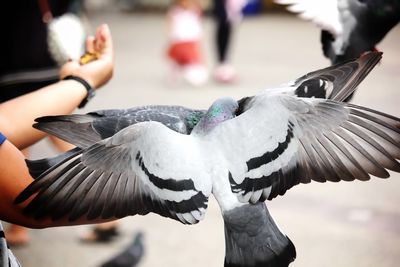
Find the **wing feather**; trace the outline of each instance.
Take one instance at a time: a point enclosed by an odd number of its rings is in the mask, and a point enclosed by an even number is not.
[[[324,132],[324,136],[339,150],[337,150],[341,156],[341,159],[343,163],[347,166],[349,170],[354,176],[355,177],[360,180],[366,180],[370,179],[368,174],[354,157],[352,153],[350,151],[341,140],[339,137],[332,132]]]
[[[65,188],[68,189],[65,194],[63,202],[60,202],[62,208],[56,208],[54,214],[53,219],[56,220],[64,217],[65,213],[70,213],[75,205],[81,205],[77,200],[81,195],[85,184],[85,178],[92,174],[93,170],[83,168],[80,166],[82,170],[76,173],[76,174],[69,182],[70,186]],[[46,216],[45,211],[47,209],[38,207],[37,206],[36,217],[41,216]],[[40,206],[46,205],[47,200],[46,199],[46,194],[43,194],[43,199]],[[51,188],[48,189],[51,191]]]
[[[120,218],[128,215],[153,213],[179,220],[184,223],[195,223],[202,218],[207,207],[209,196],[211,192],[211,180],[203,165],[202,160],[196,151],[194,142],[190,136],[177,133],[156,122],[144,122],[125,128],[112,137],[98,142],[80,151],[77,155],[45,172],[18,196],[16,203],[24,201],[32,195],[38,193],[27,207],[25,212],[37,218],[48,216],[55,220],[66,217],[73,222],[84,216],[90,220],[98,218]],[[178,169],[173,167],[179,163],[185,163],[183,168]],[[170,157],[172,149],[175,156]]]
[[[277,88],[269,89],[264,90],[261,94],[268,94],[272,95],[277,94],[281,95],[282,94],[307,98],[321,98],[334,100],[340,102],[349,100],[349,98],[355,91],[357,87],[364,79],[382,58],[382,53],[378,52],[369,52],[355,60],[350,60],[325,68],[310,72],[286,84],[284,84]],[[244,113],[248,108],[252,106],[252,102],[259,96],[253,96],[249,97],[244,97],[238,101],[239,107],[237,115]]]
[[[120,181],[118,185],[118,191],[116,196],[128,196],[128,192],[127,186],[129,178],[128,177],[124,172],[120,177]],[[127,209],[127,203],[126,199],[130,199],[128,198],[122,198],[124,199],[120,201],[116,200],[116,206],[115,215],[117,218],[121,218],[124,217],[125,214]]]
[[[380,159],[380,163],[384,168],[392,170],[398,172],[400,171],[400,164],[394,159],[390,153],[388,153],[384,147],[380,145],[380,143],[376,141],[366,133],[349,122],[344,122],[343,124],[343,128],[364,140],[363,144],[366,144],[362,147],[366,148],[371,151],[375,151],[379,153],[374,156],[375,157],[379,157]],[[385,139],[381,140],[378,141],[385,141]]]
[[[92,174],[94,177],[91,179],[87,179],[86,178],[87,182],[85,185],[81,195],[77,201],[80,204],[75,206],[71,212],[71,221],[75,220],[79,218],[89,211],[90,208],[92,204],[92,202],[84,200],[87,198],[88,199],[92,199],[94,192],[95,192],[100,179],[102,179],[103,172],[94,171]],[[54,212],[54,210],[48,209],[47,213],[51,213],[50,214]],[[49,203],[53,203],[51,199],[48,199]],[[56,191],[54,192],[58,192],[61,190],[59,189]],[[57,207],[57,205],[52,205],[53,207]]]
[[[323,176],[325,176],[327,181],[336,182],[340,181],[341,179],[337,173],[336,174],[334,163],[330,157],[328,151],[323,148],[315,136],[314,135],[311,145],[314,151],[315,151],[318,158],[318,162],[320,162],[320,166],[322,170]]]
[[[386,129],[386,133],[383,128],[379,126],[380,125],[376,126],[375,125],[371,123],[369,124],[364,120],[358,117],[351,115],[350,115],[348,121],[354,124],[363,128],[363,130],[366,130],[373,134],[374,138],[378,140],[378,143],[384,147],[387,152],[388,150],[391,154],[395,155],[395,158],[400,158],[400,150],[396,145],[400,140],[394,140],[395,136],[389,134],[387,133],[391,130]]]
[[[349,144],[349,148],[352,152],[353,156],[355,156],[358,162],[360,162],[365,170],[369,173],[382,178],[389,176],[388,172],[382,167],[380,165],[370,153],[362,146],[360,144],[355,138],[342,128],[338,128],[333,130],[333,132]]]
[[[311,179],[318,182],[333,181],[369,180],[371,175],[382,178],[390,176],[387,170],[400,172],[400,165],[398,161],[400,154],[400,131],[397,127],[399,119],[389,115],[359,106],[329,100],[296,98],[291,96],[259,95],[248,102],[246,111],[234,120],[225,123],[233,125],[226,127],[221,127],[221,131],[229,130],[234,139],[236,131],[240,133],[241,142],[229,141],[235,144],[238,157],[237,161],[233,160],[229,168],[231,188],[241,201],[255,202],[284,194],[287,190],[299,183],[308,183]],[[293,138],[282,141],[282,134],[289,129],[293,130]],[[243,132],[234,129],[234,125],[249,129],[249,134],[243,137]],[[217,133],[224,136],[228,133]],[[232,148],[228,152],[233,153]]]
[[[327,138],[320,133],[316,132],[316,139],[323,148],[324,150],[325,148],[327,153],[328,153],[332,163],[335,164],[334,170],[335,169],[336,169],[342,174],[339,179],[340,180],[351,181],[355,179],[355,178],[352,173],[351,173],[343,162],[340,158],[339,153],[329,141]]]
[[[322,1],[318,0],[274,0],[275,3],[283,5],[288,5],[287,9],[292,12],[298,14],[299,17],[305,20],[311,21],[315,24],[321,28],[330,32],[335,36],[337,36],[341,34],[343,30],[342,24],[340,20],[338,4],[338,0],[326,0]]]
[[[47,116],[36,119],[33,127],[62,139],[81,148],[86,148],[103,139],[108,138],[126,127],[140,122],[151,121],[157,121],[162,123],[171,129],[178,132],[188,134],[194,126],[189,124],[191,119],[196,119],[196,116],[201,117],[204,111],[191,109],[179,106],[171,106],[155,105],[153,106],[147,106],[125,109],[100,110],[86,114],[78,114],[55,116]]]
[[[326,177],[325,179],[322,171],[323,167],[324,166],[321,166],[322,163],[317,159],[317,155],[312,147],[310,138],[304,138],[301,143],[307,157],[306,159],[309,163],[312,175],[312,179],[318,182],[326,182]]]

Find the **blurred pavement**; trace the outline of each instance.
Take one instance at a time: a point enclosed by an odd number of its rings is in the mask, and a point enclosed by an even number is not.
[[[236,33],[232,51],[232,60],[240,76],[239,84],[222,86],[211,81],[205,86],[197,88],[181,84],[174,86],[168,83],[168,68],[164,57],[166,41],[165,36],[166,25],[162,14],[133,14],[112,12],[90,14],[89,18],[93,27],[99,23],[105,22],[109,24],[114,38],[116,53],[115,77],[106,87],[99,91],[94,100],[83,110],[76,110],[81,113],[99,109],[130,107],[151,104],[175,104],[206,109],[216,97],[227,95],[238,98],[256,93],[260,90],[294,79],[306,73],[330,65],[322,55],[319,40],[319,32],[316,27],[295,17],[278,14],[269,14],[258,17],[245,18]],[[276,221],[293,242],[297,250],[297,260],[290,266],[329,266],[333,267],[362,266],[398,267],[400,263],[400,175],[395,174],[387,180],[373,179],[368,182],[314,183],[298,186],[288,191],[284,197],[279,197],[267,204]],[[89,226],[69,227],[30,231],[31,243],[27,246],[13,249],[24,267],[95,267],[129,243],[135,232],[141,230],[145,235],[146,254],[140,266],[144,267],[167,266],[181,267],[186,266],[223,267],[224,251],[223,223],[216,201],[212,199],[204,221],[194,226],[186,226],[169,219],[154,215],[130,217],[121,221],[121,238],[108,245],[100,244],[90,245],[79,243],[78,236]],[[378,48],[384,52],[383,61],[363,82],[353,102],[400,117],[400,29],[398,25]],[[214,65],[213,42],[213,22],[206,18],[204,46],[210,67]],[[35,146],[32,159],[55,154],[44,141]]]

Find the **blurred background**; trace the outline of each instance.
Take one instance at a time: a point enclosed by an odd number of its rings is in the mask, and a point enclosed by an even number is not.
[[[216,26],[210,11],[210,4],[206,0],[202,4],[203,10],[201,48],[204,64],[210,77],[199,86],[175,77],[166,53],[169,41],[166,14],[172,2],[165,0],[85,0],[84,5],[84,16],[91,33],[99,23],[108,23],[112,32],[116,54],[114,77],[83,110],[75,111],[80,114],[99,109],[122,108],[153,104],[171,104],[205,109],[219,96],[231,96],[237,99],[294,79],[308,72],[330,65],[330,61],[323,56],[320,41],[320,30],[314,25],[286,12],[283,7],[274,5],[270,0],[252,0],[247,5],[242,20],[236,24],[229,49],[229,62],[235,71],[235,80],[223,83],[214,80],[213,72],[218,65],[214,41]],[[285,233],[291,238],[297,249],[297,258],[291,266],[399,266],[400,258],[400,175],[392,173],[392,177],[386,180],[374,178],[367,182],[350,182],[300,185],[287,192],[285,196],[277,198],[267,204],[273,217]],[[205,219],[197,225],[186,226],[157,215],[138,216],[122,219],[118,230],[120,234],[111,243],[80,243],[79,236],[91,226],[67,227],[29,231],[30,243],[12,248],[24,267],[70,267],[74,266],[93,267],[98,266],[127,246],[138,231],[144,233],[144,256],[138,265],[143,267],[166,266],[205,266],[214,267],[223,266],[224,254],[224,238],[223,221],[216,200],[212,198]],[[363,82],[354,98],[353,103],[367,106],[400,117],[399,101],[400,97],[400,27],[396,26],[377,47],[384,52],[382,61]],[[49,157],[57,152],[44,140],[31,150],[31,158]]]

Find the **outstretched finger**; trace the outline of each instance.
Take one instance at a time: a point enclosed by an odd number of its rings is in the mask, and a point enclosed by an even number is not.
[[[97,28],[96,32],[95,49],[99,52],[103,54],[112,53],[113,49],[112,39],[110,30],[107,24],[103,24]]]
[[[86,52],[89,53],[95,53],[96,49],[95,51],[95,38],[92,36],[88,36],[86,40]]]

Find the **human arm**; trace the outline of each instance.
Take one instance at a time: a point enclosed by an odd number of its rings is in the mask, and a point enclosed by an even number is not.
[[[48,218],[40,220],[37,220],[31,217],[25,216],[22,212],[23,208],[28,204],[30,200],[28,200],[21,204],[15,206],[13,203],[18,194],[30,184],[33,180],[29,173],[28,169],[25,163],[25,159],[22,153],[10,142],[6,140],[3,144],[0,145],[0,220],[20,225],[31,228],[42,228],[69,225],[88,224],[108,221],[110,220],[104,220],[90,221],[83,219],[72,223],[64,219],[53,221]]]
[[[80,104],[87,94],[85,87],[80,83],[74,80],[63,80],[40,89],[5,102],[0,105],[0,129],[14,145],[20,149],[26,148],[44,137],[45,133],[35,130],[32,126],[35,118],[46,115],[69,114]],[[74,75],[86,80],[95,90],[104,85],[112,77],[114,60],[114,55],[111,35],[107,25],[102,25],[97,28],[95,37],[89,37],[86,44],[88,52],[96,52],[98,55],[98,59],[82,66],[76,61],[72,61],[65,64],[60,71],[60,77],[61,79],[68,75]]]

